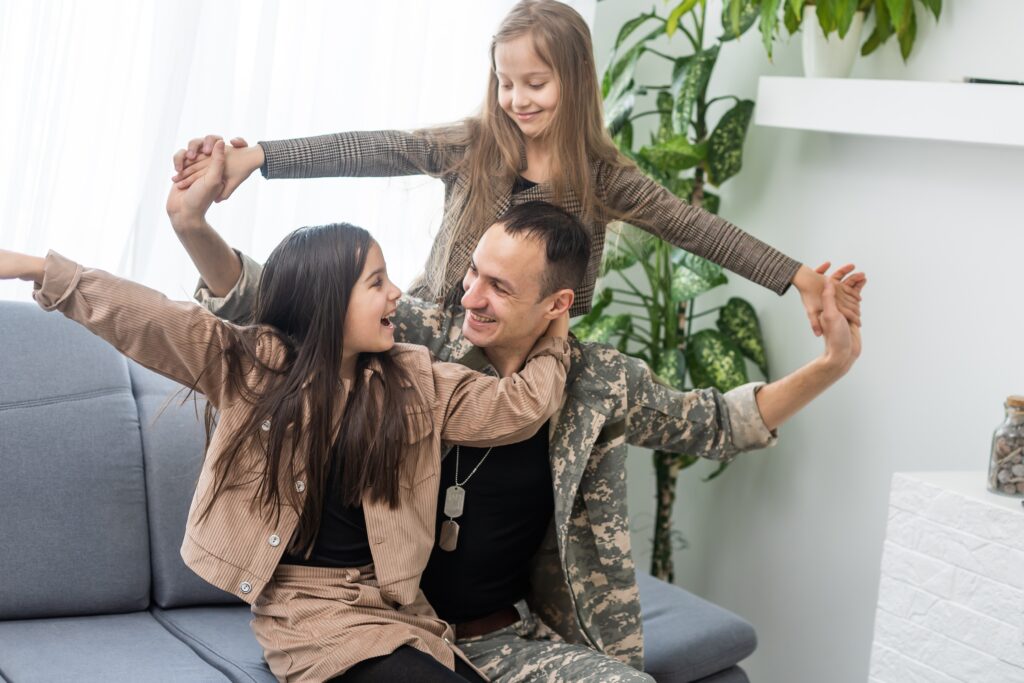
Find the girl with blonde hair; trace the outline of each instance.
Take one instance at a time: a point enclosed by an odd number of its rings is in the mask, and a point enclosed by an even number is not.
[[[621,219],[783,295],[792,283],[798,289],[816,335],[825,277],[747,234],[722,218],[686,203],[649,178],[616,148],[604,127],[600,91],[589,30],[579,13],[557,0],[522,0],[506,15],[492,41],[486,93],[480,113],[453,125],[410,132],[394,131],[350,132],[248,145],[239,137],[228,147],[226,185],[219,199],[224,200],[257,168],[269,179],[341,176],[390,176],[425,174],[441,179],[446,186],[443,219],[422,275],[409,292],[422,298],[454,303],[479,235],[512,205],[537,200],[553,202],[582,220],[592,235],[592,251],[586,276],[577,291],[571,314],[578,315],[590,310],[608,223]],[[204,170],[217,135],[194,139],[174,156],[175,181],[184,188]],[[860,324],[856,278],[848,278],[836,292],[840,309],[852,323]]]

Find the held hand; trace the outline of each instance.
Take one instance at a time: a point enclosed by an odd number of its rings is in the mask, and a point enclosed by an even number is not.
[[[833,276],[826,278],[822,296],[823,310],[819,318],[825,341],[824,361],[830,367],[834,369],[839,376],[845,374],[861,354],[861,335],[860,326],[849,322],[837,306],[837,293],[842,284]]]
[[[568,337],[569,329],[569,316],[567,311],[551,321],[545,333],[545,336],[550,337]]]
[[[0,280],[18,279],[42,283],[44,272],[44,259],[8,250],[0,249]]]
[[[231,147],[225,147],[225,186],[215,201],[220,202],[230,197],[237,187],[264,163],[263,149],[258,145],[249,146],[244,139],[236,137],[230,141]],[[179,189],[186,190],[205,172],[211,162],[214,145],[223,138],[216,135],[209,135],[204,138],[197,138],[190,141],[187,148],[179,150],[173,157],[176,173],[171,179]]]
[[[822,297],[826,278],[824,274],[832,264],[826,262],[813,271],[805,266],[801,267],[793,281],[799,292],[814,334],[819,337],[822,333],[819,318],[823,310]],[[830,277],[836,285],[835,292],[837,308],[851,324],[861,326],[860,309],[860,292],[867,280],[863,272],[850,274],[854,267],[852,263],[836,270]]]
[[[197,176],[186,190],[176,185],[172,185],[168,198],[166,208],[172,223],[176,230],[186,229],[200,225],[205,221],[205,215],[210,206],[224,189],[225,159],[225,150],[223,141],[217,141],[212,149],[212,153],[204,173]]]

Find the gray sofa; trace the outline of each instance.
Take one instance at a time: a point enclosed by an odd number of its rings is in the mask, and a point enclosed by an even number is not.
[[[201,411],[173,383],[128,361],[83,328],[29,303],[0,302],[0,682],[13,683],[68,681],[274,681],[249,628],[249,607],[198,578],[184,566],[178,551],[202,453]],[[648,670],[660,682],[740,683],[749,680],[735,664],[755,650],[754,629],[743,620],[680,589],[644,575],[640,579]]]

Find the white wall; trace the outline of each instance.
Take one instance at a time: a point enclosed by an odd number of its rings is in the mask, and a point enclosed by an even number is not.
[[[1024,149],[833,135],[751,127],[744,153],[744,170],[723,189],[723,214],[758,237],[813,266],[825,259],[856,262],[870,277],[863,304],[865,350],[850,376],[782,429],[779,447],[745,457],[714,483],[701,483],[696,467],[684,476],[674,522],[690,544],[675,554],[677,583],[752,620],[758,631],[759,649],[744,665],[754,683],[862,683],[867,676],[889,483],[892,471],[986,468],[991,431],[1002,419],[1001,401],[1010,393],[1024,393],[1022,297],[1024,257]],[[1024,46],[1018,31],[1024,24],[1024,3],[1013,0],[947,0],[941,21],[922,20],[915,53],[904,67],[893,41],[882,53],[857,62],[853,77],[958,81],[964,75],[1024,80]],[[794,292],[780,298],[735,276],[727,293],[747,297],[760,312],[775,373],[794,369],[820,352]],[[710,89],[755,99],[758,75],[800,75],[799,38],[778,47],[774,65],[767,62],[757,33],[724,48]],[[649,456],[639,451],[629,464],[630,499],[638,564],[648,566],[654,479]],[[621,22],[651,8],[651,2],[608,0],[598,5],[595,38],[599,64],[604,62]],[[721,2],[710,1],[709,10],[717,17]]]

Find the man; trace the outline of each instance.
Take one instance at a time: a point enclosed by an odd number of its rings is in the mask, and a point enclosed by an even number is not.
[[[456,624],[457,644],[491,680],[644,681],[640,605],[630,548],[625,475],[626,443],[722,460],[775,443],[774,429],[849,370],[860,351],[859,333],[836,309],[831,277],[822,321],[826,347],[822,357],[772,384],[751,383],[723,395],[711,389],[682,393],[661,385],[641,361],[599,344],[572,342],[572,359],[563,406],[546,428],[522,443],[486,451],[456,447],[445,457],[440,485],[438,520],[439,542],[423,580],[423,590],[441,617]],[[459,361],[503,376],[517,371],[548,321],[568,310],[590,252],[586,231],[572,216],[548,204],[534,202],[516,206],[483,234],[463,283],[462,307],[446,308],[406,297],[394,319],[400,340],[427,345],[440,360]],[[196,296],[215,313],[232,319],[243,320],[252,306],[261,266],[231,250],[208,225],[178,234],[204,277]]]

